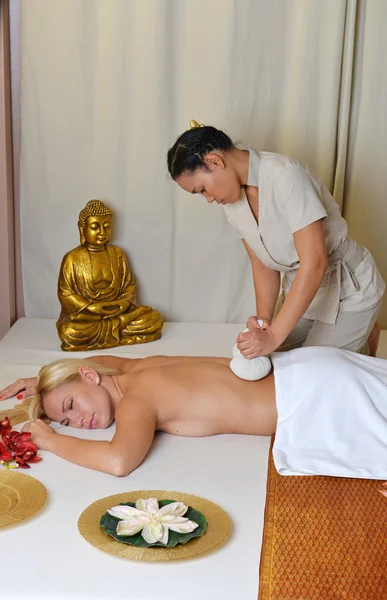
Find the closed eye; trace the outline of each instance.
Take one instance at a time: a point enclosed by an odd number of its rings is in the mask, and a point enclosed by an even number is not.
[[[72,410],[73,408],[73,399],[71,399],[70,406],[69,404],[68,410]],[[69,426],[69,419],[64,423],[62,423],[66,426]]]
[[[63,402],[62,407],[62,412],[65,413],[65,411],[72,410],[74,402],[72,398],[67,408],[65,408],[65,404],[67,400],[67,397],[66,397]],[[65,420],[60,421],[60,425],[67,426],[69,426],[69,419]]]

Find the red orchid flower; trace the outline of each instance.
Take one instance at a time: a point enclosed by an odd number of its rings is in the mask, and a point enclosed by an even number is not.
[[[12,431],[9,435],[7,444],[9,449],[14,452],[17,452],[20,444],[28,442],[32,444],[36,449],[36,445],[32,442],[29,442],[31,436],[31,432],[25,432],[21,433],[16,431]]]
[[[13,455],[12,454],[7,448],[3,442],[0,442],[0,461],[8,462],[9,461],[13,459]]]
[[[15,457],[21,457],[29,462],[38,462],[42,459],[36,456],[37,454],[37,445],[31,442],[26,442],[20,444],[16,453],[15,452]]]
[[[30,441],[20,441],[17,445],[17,449],[13,457],[16,461],[19,467],[24,468],[30,468],[29,463],[35,463],[40,461],[43,459],[37,455],[37,448],[36,444]]]
[[[37,456],[37,445],[31,441],[31,432],[22,432],[12,431],[12,427],[9,420],[6,416],[5,419],[0,422],[0,432],[3,442],[0,442],[0,461],[4,464],[7,469],[18,467],[25,469],[30,468],[30,463],[35,463],[41,461],[41,457]],[[9,465],[10,460],[17,464]]]
[[[27,469],[31,468],[29,464],[28,464],[19,457],[15,460],[17,461],[17,465],[18,467],[23,469]]]
[[[41,461],[42,459],[41,457],[35,456],[27,458],[23,458],[22,456],[15,455],[13,460],[16,460],[17,465],[21,468],[26,469],[30,468],[30,464],[27,463],[35,463]]]
[[[7,438],[10,433],[12,429],[12,427],[9,419],[7,416],[1,421],[0,422],[0,433],[4,444],[7,444]]]
[[[12,429],[11,424],[9,419],[6,415],[4,419],[0,421],[0,432],[3,432],[4,429],[9,429],[9,433]]]

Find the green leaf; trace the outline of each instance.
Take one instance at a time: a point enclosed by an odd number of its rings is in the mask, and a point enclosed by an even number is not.
[[[201,537],[207,529],[207,520],[203,514],[189,506],[187,511],[183,516],[197,523],[198,527],[192,532],[184,534],[180,534],[173,531],[169,531],[168,543],[165,545],[160,542],[154,544],[150,544],[145,541],[140,532],[132,536],[121,536],[117,534],[116,529],[119,520],[111,515],[107,512],[102,515],[99,525],[103,528],[104,532],[120,542],[126,544],[133,546],[146,548],[151,547],[173,547],[179,544],[184,544],[196,537]],[[159,508],[176,501],[176,500],[163,500],[159,501]],[[126,503],[121,503],[119,505],[135,507],[135,503],[128,502]]]

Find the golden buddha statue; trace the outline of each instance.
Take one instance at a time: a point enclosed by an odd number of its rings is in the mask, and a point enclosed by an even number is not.
[[[161,338],[163,319],[160,313],[147,306],[137,306],[135,296],[136,284],[124,252],[118,246],[108,245],[111,238],[112,212],[101,200],[90,200],[80,213],[78,223],[81,244],[66,254],[62,260],[58,283],[58,296],[62,309],[57,325],[58,334],[62,342],[61,349],[67,351],[76,351],[93,350],[148,342]]]

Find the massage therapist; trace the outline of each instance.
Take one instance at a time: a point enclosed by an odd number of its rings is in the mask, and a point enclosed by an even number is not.
[[[385,286],[371,254],[347,234],[347,223],[340,214],[339,207],[324,184],[304,166],[288,156],[266,152],[259,152],[249,147],[237,147],[225,133],[211,126],[203,126],[191,120],[191,128],[182,134],[168,152],[168,172],[183,190],[202,195],[209,203],[216,202],[222,205],[228,220],[242,241],[251,262],[256,300],[256,314],[247,321],[248,332],[242,333],[237,338],[238,348],[246,358],[266,355],[278,349],[285,350],[301,346],[330,346],[375,355],[379,339],[380,327],[377,321]],[[283,274],[281,299],[275,315],[275,309],[281,286],[281,273]],[[260,319],[264,322],[259,326],[256,319]]]

